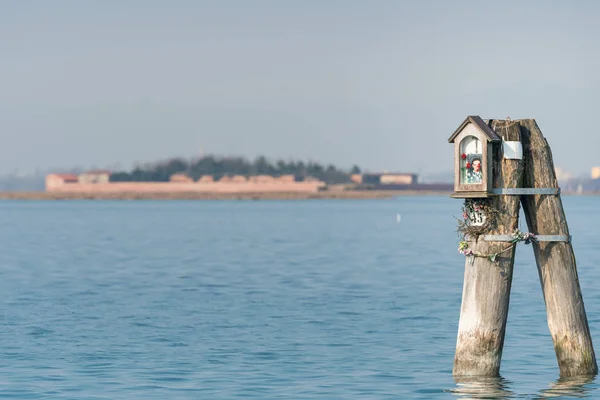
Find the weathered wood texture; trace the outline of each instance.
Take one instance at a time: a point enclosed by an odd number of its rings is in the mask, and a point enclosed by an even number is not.
[[[561,376],[567,377],[572,376],[594,375],[598,370],[587,318],[578,278],[574,253],[571,243],[557,242],[541,242],[533,245],[534,253],[545,300],[549,329],[553,340]],[[524,187],[537,187],[542,188],[557,187],[557,183],[551,149],[534,119],[518,120],[521,129],[525,169],[523,180]],[[530,195],[521,197],[529,232],[541,235],[570,235],[560,195]]]
[[[493,377],[499,375],[505,333],[513,271],[515,247],[499,255],[495,263],[485,258],[475,257],[473,265],[468,257],[465,263],[464,285],[453,372],[454,376],[482,376]],[[521,187],[523,164],[521,160],[503,159],[503,150],[501,144],[496,144],[493,154],[493,188],[512,188]],[[488,234],[512,234],[518,226],[519,206],[519,196],[495,196],[487,200],[493,208],[499,211],[496,227]],[[519,125],[513,122],[497,120],[490,120],[490,125],[504,140],[519,141],[520,137]],[[468,243],[473,250],[485,254],[500,252],[511,245],[505,242],[489,242],[480,240]]]

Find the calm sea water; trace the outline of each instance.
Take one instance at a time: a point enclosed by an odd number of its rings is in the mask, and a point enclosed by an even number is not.
[[[460,201],[442,197],[408,197],[391,200],[261,201],[186,202],[182,201],[81,201],[35,202],[5,201],[0,203],[0,398],[111,399],[232,399],[237,398],[344,399],[500,397],[537,398],[556,396],[600,397],[598,380],[561,382],[546,322],[545,309],[531,248],[523,244],[518,247],[501,380],[455,383],[451,375],[461,297],[464,260],[457,252],[456,217],[460,214]],[[597,353],[600,345],[600,274],[598,236],[600,198],[592,197],[564,197],[588,316]]]

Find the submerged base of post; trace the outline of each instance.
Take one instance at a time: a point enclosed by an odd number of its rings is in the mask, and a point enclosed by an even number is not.
[[[500,256],[494,263],[484,257],[466,261],[463,294],[453,371],[453,376],[474,376],[495,377],[499,375],[508,309],[509,297],[513,271],[514,250]],[[475,251],[501,251],[500,246],[481,241],[473,247]]]

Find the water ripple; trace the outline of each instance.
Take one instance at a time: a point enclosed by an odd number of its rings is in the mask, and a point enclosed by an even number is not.
[[[451,376],[461,298],[464,261],[456,253],[455,219],[460,204],[448,198],[404,198],[391,201],[205,202],[2,202],[0,216],[1,267],[0,338],[0,397],[20,399],[188,399],[283,398],[295,399],[408,398],[500,398],[599,397],[596,379],[560,379],[531,248],[518,247],[501,379],[455,381]],[[590,227],[600,225],[600,213],[593,198],[564,198],[580,271],[579,275],[595,344],[600,321],[600,270],[595,268],[597,257],[596,234]],[[402,224],[396,224],[396,213],[403,213]]]

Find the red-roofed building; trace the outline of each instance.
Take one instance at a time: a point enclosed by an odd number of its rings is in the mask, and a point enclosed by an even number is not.
[[[68,184],[78,183],[79,181],[78,176],[73,174],[59,174],[55,173],[53,174],[49,174],[46,178],[46,190],[51,189],[51,188]]]
[[[214,180],[213,176],[209,175],[202,175],[198,181],[200,183],[213,183],[214,181]]]
[[[170,176],[170,182],[186,183],[193,182],[194,182],[193,179],[185,174],[181,173],[177,173]]]
[[[110,177],[112,172],[108,170],[91,170],[86,172],[79,175],[79,183],[107,183],[110,181]]]

